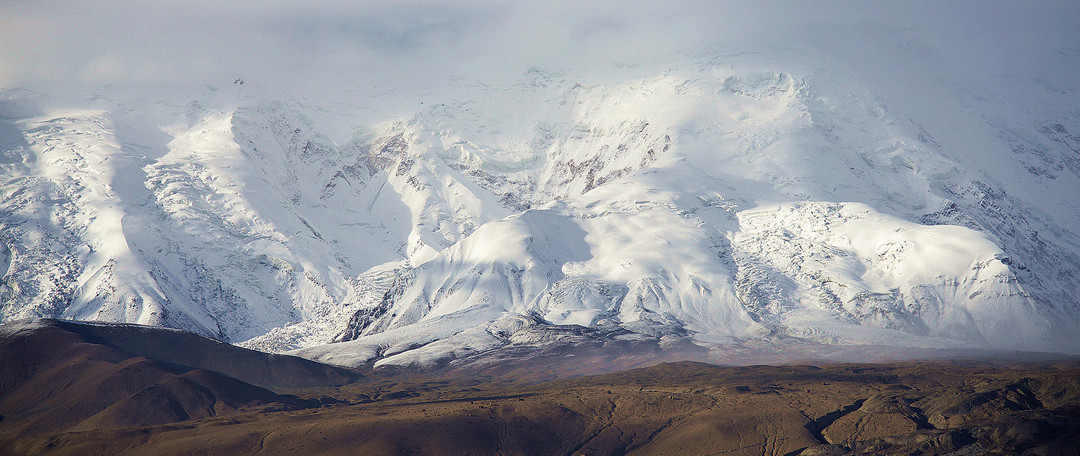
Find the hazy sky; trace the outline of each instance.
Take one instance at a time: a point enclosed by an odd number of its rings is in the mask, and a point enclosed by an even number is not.
[[[898,47],[929,54],[960,71],[1048,74],[1051,79],[1074,79],[1080,55],[1080,6],[1072,1],[958,2],[720,2],[705,1],[535,2],[483,1],[458,2],[414,1],[323,2],[295,1],[0,1],[0,88],[24,87],[58,96],[86,97],[106,89],[182,97],[190,90],[229,85],[237,77],[268,89],[301,96],[337,97],[344,90],[377,90],[405,82],[411,87],[437,87],[450,76],[463,75],[494,82],[513,77],[532,66],[574,71],[606,68],[614,63],[662,62],[681,52],[713,51],[722,53],[806,48],[870,72],[885,60],[903,58],[892,52]]]

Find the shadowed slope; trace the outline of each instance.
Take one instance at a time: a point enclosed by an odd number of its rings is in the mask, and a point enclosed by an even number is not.
[[[111,346],[137,356],[141,356],[164,362],[216,371],[242,381],[268,387],[287,387],[336,386],[354,381],[357,377],[355,373],[293,356],[273,354],[246,349],[217,341],[189,332],[149,326],[122,324],[100,324],[55,320],[42,320],[48,324],[79,335],[88,342]]]
[[[108,328],[48,321],[38,323],[5,325],[0,335],[0,433],[9,437],[45,434],[67,430],[93,430],[142,426],[213,417],[256,406],[266,410],[296,409],[308,406],[312,402],[280,395],[204,367],[223,367],[229,372],[249,371],[243,376],[273,383],[296,382],[308,374],[315,385],[327,382],[328,373],[351,379],[347,372],[296,358],[269,355],[215,343],[199,336],[171,331],[132,327]],[[87,337],[70,330],[99,329],[105,336],[116,335],[126,347],[142,353],[135,354],[107,344],[104,338]],[[175,345],[175,355],[162,360],[140,355],[159,355],[167,345]],[[194,366],[177,363],[192,359]],[[244,360],[257,368],[244,367]]]

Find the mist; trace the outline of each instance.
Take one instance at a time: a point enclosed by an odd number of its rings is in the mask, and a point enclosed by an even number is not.
[[[1080,9],[1067,2],[928,2],[878,3],[856,2],[690,2],[548,2],[542,5],[504,1],[448,2],[427,1],[311,2],[109,1],[66,2],[54,1],[3,2],[0,7],[0,89],[25,89],[69,105],[103,95],[114,99],[149,98],[177,103],[218,90],[235,90],[234,81],[243,80],[247,91],[314,104],[349,106],[378,117],[408,115],[421,100],[437,100],[461,81],[502,84],[535,67],[568,73],[587,81],[626,77],[619,69],[639,67],[664,68],[682,55],[793,52],[903,87],[929,69],[903,65],[914,52],[937,63],[940,71],[974,79],[989,74],[1045,78],[1056,84],[1072,87],[1080,61],[1080,36],[1073,27],[1080,22]]]

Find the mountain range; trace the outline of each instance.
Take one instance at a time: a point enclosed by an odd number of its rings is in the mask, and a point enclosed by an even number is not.
[[[5,90],[0,110],[0,273],[0,317],[3,321],[43,317],[146,324],[184,329],[251,348],[296,354],[336,364],[431,364],[497,349],[572,341],[585,332],[619,340],[698,345],[718,351],[762,344],[878,345],[923,348],[1003,348],[1076,353],[1080,339],[1080,109],[1075,91],[1042,80],[986,79],[968,86],[952,78],[911,90],[936,109],[924,113],[841,66],[823,66],[820,58],[778,49],[770,54],[683,54],[661,65],[616,66],[602,75],[533,67],[505,85],[464,78],[433,94],[407,114],[343,133],[320,131],[322,117],[348,115],[348,109],[277,98],[254,84],[210,87],[187,103],[101,98],[84,108],[51,109],[47,97],[27,90]]]

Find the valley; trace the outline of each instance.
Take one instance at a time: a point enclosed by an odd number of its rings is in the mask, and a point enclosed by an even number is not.
[[[434,454],[658,454],[807,455],[858,454],[1071,454],[1080,442],[1080,362],[1074,358],[1018,353],[945,360],[918,360],[884,363],[796,363],[777,365],[725,366],[690,361],[658,362],[656,353],[619,368],[611,362],[616,350],[565,352],[557,356],[509,359],[478,366],[420,370],[407,368],[343,371],[306,362],[304,377],[296,378],[298,360],[279,357],[262,362],[268,372],[245,380],[269,386],[270,390],[191,366],[120,353],[116,345],[137,340],[142,344],[177,337],[163,329],[117,327],[105,335],[76,325],[55,323],[0,337],[0,354],[5,364],[3,388],[0,392],[0,449],[6,454]],[[140,380],[129,366],[137,359],[205,386],[207,376],[216,376],[207,413],[163,416],[163,410],[193,410],[192,396],[172,381]],[[29,368],[35,355],[39,364],[67,362],[64,375],[79,377],[115,365],[108,389],[83,388],[57,380],[56,371]],[[261,355],[203,340],[193,364],[218,358]],[[582,375],[572,369],[591,363],[600,375]],[[150,387],[142,393],[137,386],[120,395],[116,388],[140,382]],[[104,410],[80,421],[94,410],[77,414],[93,403]],[[41,351],[34,353],[16,345],[33,341]],[[79,333],[97,334],[93,343]]]

